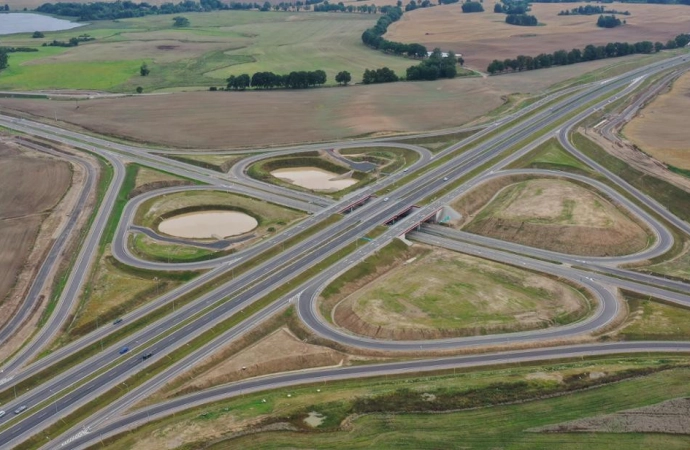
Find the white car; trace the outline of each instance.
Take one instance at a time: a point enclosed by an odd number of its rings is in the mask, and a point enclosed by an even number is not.
[[[389,197],[387,197],[382,200],[385,202],[387,202],[389,199]]]
[[[0,418],[1,418],[6,414],[5,411],[0,411]]]
[[[448,177],[444,177],[443,180],[444,181],[448,181]]]

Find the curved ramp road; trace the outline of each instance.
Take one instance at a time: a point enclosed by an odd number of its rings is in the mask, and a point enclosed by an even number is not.
[[[287,249],[277,256],[181,308],[62,374],[58,375],[2,407],[11,408],[25,403],[29,407],[22,416],[0,418],[0,445],[13,446],[51,424],[62,414],[66,414],[146,368],[226,318],[241,313],[242,309],[359,238],[377,226],[444,188],[448,180],[464,177],[503,154],[516,143],[532,138],[538,141],[545,131],[572,114],[573,109],[587,108],[568,123],[590,114],[604,103],[599,97],[621,90],[611,98],[619,98],[635,90],[642,78],[684,63],[681,58],[675,58],[641,68],[607,81],[575,89],[578,93],[569,98],[556,100],[548,109],[540,111],[480,142],[479,140],[497,129],[490,127],[437,154],[445,155],[471,143],[477,144],[461,155],[422,173],[426,160],[415,166],[416,178],[390,194],[390,201],[374,199],[308,240]],[[321,220],[334,211],[339,204],[321,199],[312,204],[313,196],[239,179],[232,181],[224,174],[214,173],[155,155],[149,151],[49,126],[0,116],[0,124],[21,131],[44,136],[83,148],[85,142],[100,146],[89,150],[101,152],[118,164],[119,160],[111,152],[148,166],[206,182],[216,187],[227,187],[275,203],[299,202],[316,213],[308,219]],[[448,240],[443,245],[459,246],[469,252],[494,252],[493,258],[515,258],[513,262],[551,273],[555,272],[587,286],[599,299],[599,307],[591,317],[569,326],[547,330],[543,333],[516,333],[498,336],[481,336],[495,343],[543,339],[593,330],[606,325],[617,312],[618,307],[612,286],[624,286],[690,304],[688,297],[683,294],[587,271],[569,268],[547,262]],[[320,272],[314,279],[294,288],[290,294],[225,332],[211,343],[217,345],[221,337],[236,336],[284,306],[291,297],[298,296],[300,315],[309,313],[314,295],[326,282],[436,211],[451,196],[456,196],[481,180],[481,174],[442,198],[422,207],[355,252]],[[182,371],[184,367],[174,366],[132,392],[126,393],[113,404],[104,406],[94,417],[114,417],[134,398]],[[368,342],[326,327],[318,332],[331,333],[340,342],[366,346],[407,345],[411,343]],[[470,339],[462,341],[422,341],[421,345],[430,348],[454,348],[478,345]],[[209,344],[185,357],[186,364],[192,364],[210,349]],[[92,342],[103,331],[99,330],[70,347],[72,351],[87,342]],[[350,203],[373,191],[374,186],[347,197]],[[117,236],[125,236],[130,226],[124,214]],[[216,261],[218,273],[226,272],[234,261]],[[133,350],[121,356],[115,354],[119,345],[127,345]],[[140,353],[154,351],[155,357],[142,362]],[[383,180],[387,183],[393,183],[401,173]],[[664,245],[662,231],[659,230],[659,249]],[[329,147],[343,147],[342,143],[332,143]],[[165,298],[174,303],[175,295]],[[65,445],[71,448],[76,439]],[[521,117],[523,110],[512,117]],[[125,245],[116,247],[126,251]],[[530,147],[516,153],[526,152]]]

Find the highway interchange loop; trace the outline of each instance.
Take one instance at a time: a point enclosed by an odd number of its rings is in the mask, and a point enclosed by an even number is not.
[[[529,107],[493,123],[435,155],[422,147],[395,142],[395,138],[307,145],[298,147],[255,151],[224,174],[160,156],[163,150],[145,149],[23,119],[0,115],[0,126],[95,153],[113,167],[113,177],[67,281],[66,288],[47,324],[15,355],[4,364],[0,388],[7,390],[111,335],[117,329],[106,325],[38,360],[32,361],[64,325],[83,287],[124,177],[124,160],[203,182],[208,186],[186,186],[157,190],[135,197],[126,204],[112,242],[113,256],[125,264],[154,270],[209,270],[190,282],[123,316],[126,324],[141,319],[159,307],[173,304],[172,312],[36,386],[2,406],[8,410],[27,404],[25,414],[0,418],[0,447],[14,446],[141,371],[245,308],[351,244],[369,231],[416,205],[420,207],[390,225],[385,232],[303,283],[296,283],[288,294],[215,337],[210,342],[131,390],[64,434],[53,439],[45,448],[82,448],[141,423],[145,417],[160,417],[178,410],[241,393],[324,380],[483,365],[516,361],[535,361],[558,357],[649,351],[690,352],[690,343],[644,342],[563,346],[362,366],[322,369],[263,377],[217,387],[123,415],[128,408],[206,356],[291,304],[296,304],[301,319],[316,334],[351,347],[391,351],[458,350],[469,347],[538,342],[547,344],[566,338],[602,330],[616,319],[620,310],[617,289],[622,288],[690,307],[690,288],[683,283],[619,268],[619,264],[663,255],[674,243],[666,223],[690,236],[690,225],[580,152],[569,142],[569,133],[580,121],[614,101],[632,95],[651,76],[676,68],[688,69],[683,56],[642,67],[614,78],[550,94]],[[381,341],[348,333],[323,320],[315,305],[320,291],[342,273],[405,233],[411,239],[565,278],[586,288],[596,300],[593,314],[573,324],[528,332],[423,341]],[[589,184],[637,217],[655,236],[653,244],[637,254],[613,258],[578,257],[540,250],[422,223],[451,200],[493,178],[517,174],[565,178]],[[140,260],[129,251],[127,243],[134,214],[143,201],[168,193],[210,189],[238,193],[307,212],[311,215],[286,230],[234,254],[209,261],[170,264]],[[250,165],[267,157],[317,149],[363,147],[376,145],[417,151],[421,157],[405,173],[401,170],[338,201],[252,179],[245,174]],[[536,170],[507,170],[507,165],[555,135],[566,149],[628,194],[602,183],[574,174]],[[277,245],[366,197],[367,201],[331,225],[235,277],[175,310],[174,300],[231,271],[245,261]],[[468,180],[437,198],[433,195],[460,178]],[[530,142],[508,156],[505,151],[524,140]],[[389,202],[373,194],[388,189]],[[116,355],[122,345],[133,349],[129,354]],[[139,356],[148,351],[155,355],[144,362]],[[642,103],[638,98],[630,107],[639,108]],[[439,131],[419,136],[442,135]]]

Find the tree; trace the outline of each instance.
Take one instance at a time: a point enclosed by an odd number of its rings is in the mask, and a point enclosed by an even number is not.
[[[341,71],[336,75],[335,80],[337,82],[342,85],[347,85],[351,80],[351,74],[347,71]]]
[[[190,25],[190,20],[185,17],[181,16],[177,16],[173,18],[173,26],[178,28],[191,26]]]
[[[463,13],[470,13],[483,12],[484,10],[482,4],[478,2],[474,1],[468,1],[462,4],[462,9]]]
[[[494,7],[494,13],[504,13],[503,8],[501,3],[496,3]]]
[[[136,92],[139,94],[141,94],[143,91],[143,87],[139,86],[136,88]]]
[[[150,71],[146,63],[143,63],[140,68],[140,75],[144,77],[149,75]]]
[[[32,36],[32,38],[43,38],[45,37],[44,33],[43,33],[39,31],[35,31]]]
[[[664,44],[661,42],[656,41],[654,45],[655,49],[655,52],[658,52],[664,49]]]
[[[613,28],[622,25],[621,20],[612,15],[604,16],[600,15],[597,21],[597,26],[604,28]]]

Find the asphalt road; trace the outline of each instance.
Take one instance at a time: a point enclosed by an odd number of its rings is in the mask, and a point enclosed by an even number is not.
[[[230,283],[209,297],[205,296],[174,314],[169,319],[181,319],[183,310],[188,311],[207,302],[219,301],[231,293],[235,294],[251,280],[256,283],[235,297],[157,341],[151,348],[143,344],[161,335],[161,320],[141,332],[150,334],[139,343],[133,342],[134,353],[119,357],[110,353],[111,349],[89,360],[82,368],[96,370],[106,367],[102,360],[99,366],[95,361],[105,355],[116,362],[114,367],[105,369],[104,373],[69,392],[56,403],[44,407],[27,410],[19,422],[0,433],[0,442],[10,445],[42,428],[55,418],[54,408],[63,411],[73,408],[145,367],[165,354],[234,312],[283,284],[301,270],[307,269],[391,217],[398,215],[412,204],[432,194],[445,185],[441,177],[456,178],[468,173],[500,154],[513,143],[521,141],[570,113],[574,109],[586,104],[605,92],[609,92],[630,82],[632,77],[654,72],[647,68],[589,90],[574,99],[564,101],[544,112],[536,114],[508,132],[481,144],[452,161],[430,171],[392,194],[390,202],[374,201],[348,215],[329,230],[332,238],[322,242],[313,239],[285,252],[278,257],[237,279],[237,285]],[[422,208],[414,217],[401,222],[369,245],[362,247],[366,250],[379,246],[391,239],[394,233],[411,221],[421,219],[429,208]],[[21,400],[29,403],[29,396],[33,396],[30,406],[50,397],[50,388],[44,385],[23,396]],[[74,385],[84,374],[55,378],[54,388],[61,390]],[[589,320],[590,324],[604,317],[610,302],[602,302],[600,313]],[[139,356],[140,352],[154,350],[157,356],[143,363]],[[611,292],[592,282],[590,287],[604,298]],[[670,63],[654,65],[658,71]]]

